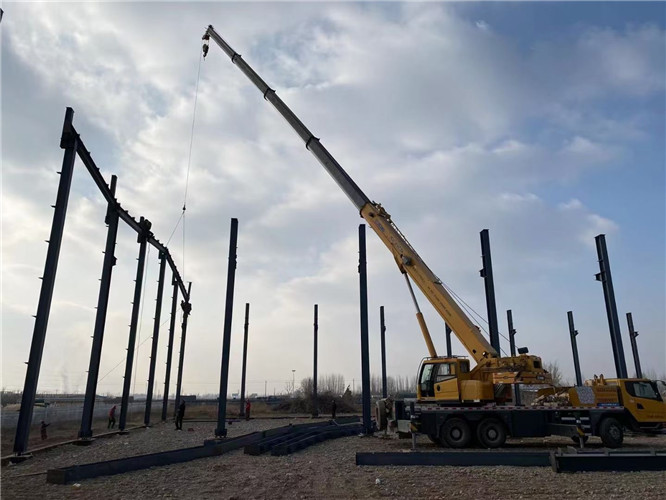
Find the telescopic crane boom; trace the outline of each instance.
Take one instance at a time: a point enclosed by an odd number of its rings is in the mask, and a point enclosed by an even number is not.
[[[540,364],[540,358],[533,356],[523,356],[511,358],[500,358],[499,355],[459,306],[444,287],[442,282],[428,267],[397,227],[381,204],[371,201],[323,145],[280,98],[249,65],[215,30],[213,26],[209,26],[203,36],[204,44],[204,57],[208,51],[208,43],[211,38],[230,58],[232,62],[242,71],[281,115],[304,142],[306,147],[315,157],[331,176],[356,207],[362,216],[392,253],[401,272],[413,280],[455,334],[478,365],[482,365],[487,373],[494,373],[497,383],[497,373],[503,371],[531,371],[533,376],[528,378],[532,382],[536,373],[543,374]],[[417,309],[417,317],[431,358],[437,358],[437,353],[416,301],[410,284],[410,293]],[[536,366],[532,363],[525,365],[523,357],[537,361]],[[519,357],[523,362],[517,364]]]

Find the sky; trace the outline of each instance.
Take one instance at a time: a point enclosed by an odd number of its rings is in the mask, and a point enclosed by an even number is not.
[[[167,242],[181,273],[192,286],[182,393],[215,394],[219,387],[230,219],[240,219],[228,393],[239,391],[245,303],[250,303],[247,393],[279,393],[313,372],[313,304],[319,305],[319,374],[341,374],[357,389],[361,373],[358,267],[358,212],[280,116],[215,44],[201,63],[201,36],[209,23],[253,67],[322,142],[371,200],[380,202],[432,270],[470,306],[474,322],[487,329],[479,231],[490,230],[502,350],[508,352],[506,309],[512,309],[518,345],[560,367],[568,381],[574,380],[566,311],[574,311],[583,376],[615,375],[594,237],[606,234],[628,370],[634,372],[625,314],[632,311],[644,372],[666,374],[665,260],[665,3],[659,3],[276,3],[2,3],[2,387],[22,389],[33,327],[62,156],[59,141],[66,106],[74,108],[74,124],[106,180],[118,175],[117,199],[133,216],[149,218],[157,238]],[[105,204],[81,162],[77,160],[40,376],[39,391],[84,391],[105,240]],[[368,228],[368,277],[371,371],[380,374],[379,306],[386,306],[387,374],[413,377],[426,350],[403,278],[381,241]],[[121,394],[138,249],[134,232],[120,224],[98,388],[99,394]],[[132,388],[137,395],[146,391],[158,272],[157,251],[148,253]],[[171,288],[167,286],[163,304],[155,392],[163,393]],[[438,351],[445,351],[444,323],[421,294],[417,294]],[[467,355],[456,338],[452,351]],[[184,201],[187,207],[184,223],[178,223]]]

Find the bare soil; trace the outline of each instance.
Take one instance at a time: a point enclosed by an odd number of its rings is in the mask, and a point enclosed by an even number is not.
[[[26,498],[64,499],[75,498],[133,499],[154,498],[213,498],[236,499],[259,498],[366,498],[390,497],[401,498],[545,498],[549,499],[572,498],[632,498],[651,499],[664,498],[665,472],[598,473],[556,474],[548,467],[363,467],[355,465],[355,452],[360,451],[409,451],[412,441],[374,437],[350,437],[324,442],[292,455],[282,457],[246,455],[240,450],[216,457],[118,475],[86,480],[74,485],[54,485],[46,483],[46,470],[54,468],[200,445],[214,434],[215,422],[186,422],[183,431],[175,431],[171,423],[157,425],[152,428],[134,430],[130,434],[97,440],[89,447],[66,445],[40,453],[24,463],[2,468],[1,495],[3,499]],[[254,419],[234,423],[228,427],[230,437],[307,420]],[[570,445],[570,440],[562,438],[510,440],[507,446],[511,449],[553,449]],[[653,437],[626,437],[626,449],[666,449],[666,436]],[[425,438],[419,438],[418,447],[425,451],[438,449]],[[593,437],[587,447],[602,448],[599,440]]]

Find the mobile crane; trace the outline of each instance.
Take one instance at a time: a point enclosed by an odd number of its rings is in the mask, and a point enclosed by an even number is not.
[[[370,200],[323,145],[265,82],[215,30],[211,24],[203,35],[203,57],[207,56],[211,38],[283,117],[351,201],[392,254],[400,271],[403,275],[416,310],[416,317],[430,356],[423,359],[418,372],[417,400],[406,407],[405,403],[396,401],[395,413],[398,430],[409,430],[425,433],[434,441],[454,447],[466,447],[472,442],[472,428],[482,445],[492,447],[502,446],[507,436],[541,436],[555,433],[576,436],[582,435],[586,426],[590,433],[603,428],[608,436],[620,425],[615,417],[622,408],[612,404],[595,413],[594,408],[580,407],[561,411],[509,406],[502,405],[510,400],[510,384],[552,384],[552,378],[544,368],[540,357],[528,354],[524,347],[518,356],[503,357],[493,348],[452,297],[444,284],[428,267],[398,228],[382,205]],[[411,282],[415,283],[460,341],[476,364],[473,368],[466,357],[442,357],[438,356],[414,293]],[[604,440],[612,445],[618,441],[610,438]]]

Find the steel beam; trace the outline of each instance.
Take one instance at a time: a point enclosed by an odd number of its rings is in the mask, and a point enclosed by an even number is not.
[[[476,451],[472,452],[411,452],[407,453],[401,452],[356,452],[356,465],[382,466],[387,465],[420,466],[428,465],[441,466],[445,465],[452,466],[519,466],[523,467],[536,466],[546,466],[550,465],[549,459],[550,455],[548,451],[536,452],[501,452]]]
[[[359,262],[360,310],[361,348],[362,399],[363,425],[363,433],[368,435],[373,433],[371,418],[370,369],[369,362],[369,335],[367,285],[366,241],[365,230],[365,224],[359,224]]]
[[[141,217],[141,224],[143,231],[138,234],[139,252],[137,267],[132,311],[128,344],[122,397],[121,402],[121,409],[119,421],[119,430],[123,431],[126,426],[128,407],[131,385],[131,380],[137,329],[139,320],[140,306],[147,245],[147,238],[151,225],[149,221]]]
[[[60,146],[64,151],[62,166],[50,236],[48,242],[48,246],[37,311],[27,369],[13,449],[16,454],[24,453],[27,448],[41,364],[56,275],[64,228],[75,159],[80,140],[73,129],[72,123],[74,110],[67,107],[62,132]]]
[[[100,284],[91,352],[80,430],[78,436],[80,438],[92,438],[92,427],[93,415],[102,349],[112,273],[113,268],[116,264],[115,249],[119,218],[117,212],[112,204],[108,204],[105,221],[108,226],[101,279]],[[114,174],[111,179],[111,192],[115,197],[117,178]]]
[[[493,274],[489,235],[488,229],[485,229],[480,232],[482,255],[483,269],[481,269],[480,274],[484,279],[484,283],[486,300],[489,330],[490,342],[491,346],[500,354],[499,330],[498,325]]]
[[[631,345],[633,357],[635,366],[636,376],[638,378],[643,378],[643,376],[641,368],[639,355],[636,337],[638,336],[638,332],[634,328],[632,314],[631,312],[626,313]]]
[[[247,348],[248,344],[249,316],[250,304],[246,302],[245,307],[244,335],[243,350],[243,355],[242,366],[241,383],[240,406],[240,410],[239,415],[245,417],[245,399],[246,377]]]
[[[666,451],[661,450],[641,451],[618,451],[569,453],[559,450],[552,453],[550,459],[552,467],[555,472],[617,471],[666,471]]]
[[[512,311],[507,309],[507,319],[509,335],[510,347],[510,352],[512,357],[516,356],[516,352],[515,337],[516,331],[513,324]],[[513,384],[514,395],[514,399],[515,405],[520,406],[521,402],[520,385],[518,384]]]
[[[317,366],[318,358],[318,306],[316,303],[314,306],[314,321],[313,325],[314,343],[313,366],[313,386],[312,417],[319,417],[317,394],[317,384],[318,370],[317,372],[318,364]]]
[[[380,324],[381,346],[382,373],[382,397],[386,399],[388,395],[387,388],[387,378],[386,359],[386,355],[385,334],[386,330],[384,310],[384,306],[380,306]]]
[[[152,341],[150,362],[148,384],[146,399],[146,406],[144,418],[144,425],[150,426],[150,421],[152,406],[152,402],[157,354],[161,315],[162,303],[164,287],[164,282],[166,262],[166,258],[165,254],[160,254],[160,262],[158,284]]]
[[[228,386],[229,359],[230,355],[231,332],[235,278],[235,274],[237,262],[237,247],[238,219],[232,217],[230,231],[230,241],[228,259],[227,285],[223,337],[223,348],[222,353],[219,397],[217,427],[215,430],[215,437],[226,437],[227,432],[226,427],[226,406]]]
[[[578,352],[577,345],[577,340],[576,338],[579,333],[575,328],[573,314],[572,310],[567,312],[572,350],[574,365],[576,380],[576,386],[582,386],[583,384]]]
[[[179,288],[177,283],[174,278],[172,281],[173,287],[172,302],[170,320],[169,334],[167,350],[166,371],[165,376],[163,400],[161,420],[166,421],[167,419],[167,413],[169,390],[171,368],[173,345],[175,327],[178,301],[178,292]]]
[[[446,348],[447,352],[447,357],[451,357],[452,356],[451,335],[452,331],[448,324],[445,323]]]
[[[179,357],[179,363],[178,367],[176,388],[175,405],[174,411],[177,411],[180,404],[182,385],[182,379],[184,363],[184,357],[188,319],[191,310],[191,306],[189,299],[181,301],[181,308],[183,312],[183,316],[181,326],[181,337]],[[187,297],[190,298],[191,286],[191,281],[188,285],[188,290]]]
[[[622,341],[611,273],[605,238],[605,234],[599,234],[595,239],[599,262],[600,272],[595,275],[597,281],[602,283],[611,339],[617,378],[624,378],[628,377]]]

